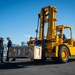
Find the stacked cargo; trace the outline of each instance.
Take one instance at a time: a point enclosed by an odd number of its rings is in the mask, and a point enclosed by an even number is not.
[[[33,58],[33,52],[34,54],[33,50],[33,46],[29,47],[31,46],[16,46],[18,47],[14,47],[10,48],[9,53],[9,58],[14,58],[12,57],[21,58],[29,58],[27,57],[32,58]]]

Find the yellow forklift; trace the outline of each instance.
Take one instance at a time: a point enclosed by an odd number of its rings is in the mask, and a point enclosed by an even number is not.
[[[72,27],[64,25],[56,25],[56,20],[57,22],[56,15],[57,11],[56,7],[52,6],[49,6],[42,8],[40,13],[39,15],[40,25],[37,26],[36,34],[36,38],[34,40],[31,36],[29,45],[32,46],[34,46],[34,58],[35,62],[37,60],[41,61],[39,60],[46,60],[46,58],[49,58],[55,61],[57,61],[61,63],[64,63],[68,61],[70,55],[71,56],[75,56],[75,40],[73,40],[72,35]],[[66,38],[66,34],[64,34],[64,30],[67,30],[65,29],[69,29],[70,33],[69,36],[70,34],[70,38]]]

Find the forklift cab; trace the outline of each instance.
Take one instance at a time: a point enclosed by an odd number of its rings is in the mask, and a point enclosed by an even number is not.
[[[56,26],[57,34],[59,37],[59,43],[68,43],[70,46],[72,43],[72,28],[70,26],[60,25],[61,26]],[[67,36],[67,32],[68,32],[70,36],[68,37],[70,38],[66,37]],[[71,30],[70,31],[70,34],[69,31],[67,29]],[[64,31],[67,30],[66,32]]]

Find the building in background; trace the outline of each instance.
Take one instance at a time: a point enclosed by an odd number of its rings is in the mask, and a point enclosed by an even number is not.
[[[23,40],[21,43],[21,46],[25,46],[25,42]]]
[[[12,47],[20,46],[18,44],[12,44]]]

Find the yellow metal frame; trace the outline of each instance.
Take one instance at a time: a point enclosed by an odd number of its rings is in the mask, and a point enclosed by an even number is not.
[[[40,14],[40,27],[39,31],[40,29],[39,34],[39,38],[37,38],[41,41],[45,39],[47,41],[45,44],[45,48],[48,53],[54,53],[53,56],[49,56],[52,57],[58,57],[59,46],[62,45],[66,46],[68,49],[69,53],[71,56],[75,55],[75,40],[72,39],[72,27],[71,26],[61,25],[56,26],[56,20],[57,22],[56,15],[57,11],[56,7],[52,6],[48,6],[43,8],[42,7]],[[63,38],[64,30],[64,29],[68,28],[70,29],[70,39],[68,39],[67,43],[64,43],[62,39]],[[48,25],[47,34],[46,38],[44,38],[44,29],[46,22]],[[60,39],[57,33],[59,30],[62,30],[61,34],[61,38]],[[32,39],[31,37],[30,41],[35,41],[37,40],[32,40]],[[55,50],[53,52],[53,50],[55,46]],[[41,43],[40,45],[42,45]]]

